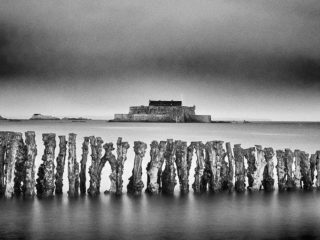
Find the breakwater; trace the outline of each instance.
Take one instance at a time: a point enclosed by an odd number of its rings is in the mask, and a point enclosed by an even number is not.
[[[127,152],[133,149],[135,155],[134,160],[134,165],[127,189],[127,193],[133,195],[140,195],[144,190],[150,194],[163,194],[172,195],[179,182],[181,194],[187,194],[191,187],[195,193],[230,191],[243,192],[247,190],[252,191],[271,191],[275,189],[275,181],[277,177],[279,191],[304,189],[308,191],[320,188],[320,181],[317,177],[320,172],[320,151],[310,154],[300,150],[264,148],[260,144],[244,150],[239,143],[234,145],[220,141],[196,142],[189,143],[180,140],[152,141],[149,148],[145,142],[135,141],[130,150],[129,142],[123,142],[120,137],[116,144],[116,156],[112,153],[115,149],[112,142],[104,143],[102,138],[92,136],[83,138],[82,157],[79,165],[76,154],[76,134],[70,132],[68,139],[64,136],[58,136],[59,146],[56,142],[57,136],[53,133],[43,133],[42,137],[45,148],[42,158],[42,163],[39,168],[35,170],[35,159],[38,155],[34,132],[30,131],[24,133],[17,132],[0,132],[0,194],[8,199],[15,196],[48,198],[62,193],[62,176],[67,175],[69,183],[68,197],[73,197],[86,194],[94,197],[100,193],[101,172],[108,161],[112,171],[110,175],[111,187],[106,193],[121,195],[123,191],[123,181],[122,176],[127,158]],[[142,180],[142,161],[144,161],[147,150],[150,154],[150,160],[147,167],[147,184],[145,187]],[[196,163],[195,174],[193,178],[189,176],[192,161]],[[89,148],[91,153],[91,164],[87,166]],[[87,172],[91,183],[86,187]],[[60,153],[55,157],[55,150],[58,145]],[[64,173],[66,161],[68,165],[68,172]],[[273,173],[276,167],[277,175]]]

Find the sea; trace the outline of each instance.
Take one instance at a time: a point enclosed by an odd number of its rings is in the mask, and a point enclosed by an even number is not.
[[[154,140],[160,141],[169,139],[191,141],[205,141],[221,140],[233,144],[241,144],[244,149],[258,144],[275,150],[287,148],[303,150],[310,154],[320,149],[320,123],[304,122],[265,122],[231,123],[120,123],[94,120],[82,121],[47,121],[0,121],[0,131],[35,131],[38,154],[36,160],[36,169],[40,164],[44,149],[42,138],[42,133],[55,133],[59,135],[77,134],[77,161],[81,160],[83,137],[88,136],[102,137],[104,143],[113,142],[116,148],[117,137],[121,137],[130,144],[124,171],[124,195],[117,197],[103,193],[110,188],[109,175],[111,171],[108,162],[102,171],[101,193],[98,197],[80,196],[74,199],[68,198],[67,163],[65,169],[63,195],[48,199],[35,199],[28,200],[20,198],[0,199],[0,239],[165,239],[306,239],[320,239],[320,191],[311,191],[277,192],[277,186],[274,192],[246,192],[242,194],[233,192],[194,194],[191,187],[188,195],[179,195],[179,184],[176,185],[174,196],[150,196],[144,193],[140,196],[134,197],[126,195],[126,187],[133,167],[134,153],[132,146],[135,141],[144,141],[148,146],[143,162],[143,180],[146,187],[146,166],[150,159],[150,143]],[[189,179],[190,187],[194,180],[195,156],[194,156]],[[59,152],[57,139],[56,157]],[[90,165],[90,153],[87,166]],[[276,157],[273,164],[276,165]]]

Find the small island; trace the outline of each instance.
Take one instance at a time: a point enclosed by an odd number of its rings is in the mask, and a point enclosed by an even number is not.
[[[0,120],[7,120],[7,119],[3,117],[0,115]]]
[[[88,118],[78,117],[65,117],[63,118],[62,119],[62,120],[66,120],[79,121],[83,121],[92,120]]]
[[[53,116],[48,115],[44,115],[37,113],[35,115],[34,113],[30,119],[31,120],[59,120],[61,119]]]

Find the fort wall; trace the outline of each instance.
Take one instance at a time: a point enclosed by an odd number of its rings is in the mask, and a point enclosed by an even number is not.
[[[191,121],[190,122],[208,123],[211,122],[211,115],[191,115],[190,118]]]
[[[211,122],[211,115],[195,115],[195,106],[190,107],[188,106],[179,106],[180,102],[173,104],[171,100],[167,105],[160,106],[156,104],[147,106],[131,106],[129,109],[129,114],[115,114],[114,121],[125,121],[146,122]],[[161,103],[160,101],[155,103]]]

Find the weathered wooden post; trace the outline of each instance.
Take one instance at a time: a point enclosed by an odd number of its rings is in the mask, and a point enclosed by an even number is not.
[[[159,155],[161,156],[159,156],[161,164],[160,168],[159,166],[158,174],[158,178],[157,182],[159,185],[159,192],[163,191],[162,190],[162,179],[163,165],[165,161],[164,155],[165,157],[166,147],[167,141],[160,141],[159,148]],[[189,161],[189,158],[188,159]]]
[[[233,191],[234,171],[234,157],[232,151],[231,145],[229,141],[228,143],[227,141],[226,146],[228,161],[228,189],[230,192]]]
[[[310,159],[310,165],[311,179],[312,187],[314,182],[315,177],[314,172],[315,174],[316,164],[316,154],[311,154]]]
[[[229,175],[228,177],[229,168],[228,163],[225,158],[226,158],[227,154],[225,150],[223,148],[221,158],[221,190],[228,190],[228,183]]]
[[[316,151],[315,155],[316,163],[316,168],[317,172],[316,183],[317,190],[320,190],[320,151]]]
[[[113,160],[115,157],[110,156],[109,158],[109,162],[111,166],[112,170],[112,174],[110,175],[110,179],[113,179],[113,173],[115,173],[115,194],[117,195],[121,195],[122,193],[123,183],[123,179],[122,179],[124,168],[124,164],[127,159],[127,154],[128,148],[131,146],[127,143],[129,142],[122,142],[122,138],[120,136],[117,141],[117,156],[116,165],[112,164]],[[114,172],[114,168],[115,166],[115,170]]]
[[[77,162],[76,155],[76,134],[72,133],[69,134],[68,149],[68,173],[69,187],[68,196],[70,197],[74,197],[79,195],[79,163]]]
[[[166,163],[165,168],[162,174],[162,193],[170,195],[174,194],[174,190],[175,186],[177,183],[175,177],[176,176],[174,163],[175,165],[175,160],[176,146],[172,139],[168,139],[167,141],[165,155],[164,153],[165,163]]]
[[[19,134],[18,147],[18,151],[16,157],[15,167],[14,174],[15,174],[14,181],[14,195],[16,196],[20,196],[23,191],[23,183],[25,175],[25,170],[26,152],[26,148],[22,137],[22,133],[17,133]]]
[[[195,176],[194,174],[195,179],[193,184],[192,187],[195,193],[201,193],[206,191],[206,188],[207,182],[203,180],[203,178],[205,167],[204,148],[205,147],[203,143],[201,142],[192,142],[193,145],[196,153],[197,158],[195,172]]]
[[[203,192],[207,191],[207,187],[209,187],[210,191],[214,191],[214,186],[215,182],[214,175],[215,177],[217,171],[215,161],[216,163],[216,151],[214,148],[214,142],[212,141],[208,141],[204,146],[204,168],[202,176],[198,176],[201,178],[197,179],[197,182],[200,181],[199,189],[199,192]],[[195,178],[199,177],[195,175]],[[198,158],[198,153],[197,156]]]
[[[0,195],[1,197],[4,193],[5,189],[4,181],[4,177],[5,155],[5,145],[6,147],[5,139],[5,135],[3,131],[0,131]]]
[[[244,151],[241,147],[241,144],[235,144],[234,147],[233,152],[234,150],[235,164],[235,190],[240,193],[244,192],[245,190],[246,185],[245,184],[245,175],[244,156]]]
[[[256,164],[257,166],[256,159],[256,148],[254,147],[250,147],[252,148],[245,149],[244,152],[244,156],[247,160],[248,168],[247,168],[248,186],[247,188],[250,190],[260,190],[258,189],[253,189],[254,181],[254,175],[257,170]]]
[[[295,150],[294,153],[294,165],[295,163],[294,179],[295,187],[299,189],[301,189],[301,169],[300,165],[301,159],[300,154],[300,150]]]
[[[80,192],[82,195],[86,194],[86,167],[89,150],[89,137],[84,137],[84,141],[82,145],[82,157],[80,162],[81,166],[80,175]]]
[[[150,145],[150,161],[147,166],[147,175],[148,173],[147,182],[147,187],[146,192],[152,194],[158,194],[160,191],[159,178],[161,178],[162,167],[164,160],[164,155],[166,142],[162,141],[161,140],[160,145],[157,141],[153,141]],[[159,174],[160,171],[160,176]]]
[[[55,189],[55,193],[58,195],[63,193],[63,178],[64,170],[66,155],[67,144],[66,137],[64,136],[59,136],[59,153],[56,159],[56,165],[55,184],[56,188]]]
[[[4,190],[4,194],[6,198],[10,198],[13,197],[15,191],[14,186],[15,188],[15,171],[16,161],[17,161],[19,157],[22,138],[22,134],[20,133],[10,132],[6,132],[5,134],[6,146],[6,150],[4,164],[5,162],[4,183],[5,188]]]
[[[201,181],[201,185],[204,191],[206,190],[208,184],[211,192],[217,192],[221,191],[222,187],[221,168],[223,155],[224,153],[223,146],[223,142],[221,141],[210,141],[205,144],[205,167],[203,176]]]
[[[264,174],[264,170],[267,164],[266,158],[265,157],[265,153],[261,145],[255,145],[255,149],[254,153],[252,152],[250,153],[255,155],[255,165],[256,171],[254,172],[253,179],[253,185],[251,189],[251,190],[255,191],[259,191],[261,189],[263,181]]]
[[[108,161],[110,165],[111,169],[111,174],[109,175],[110,183],[110,189],[105,191],[105,193],[111,193],[115,194],[117,191],[117,161],[115,157],[111,152],[114,150],[113,145],[111,142],[112,145],[110,146],[105,145],[104,147],[106,147],[105,150],[105,156],[107,155],[107,151],[109,151],[112,156],[110,160]],[[108,150],[109,149],[111,150]]]
[[[223,141],[215,141],[213,142],[213,146],[214,152],[213,150],[214,156],[213,161],[214,159],[213,166],[214,166],[213,168],[214,170],[212,178],[213,182],[211,182],[210,186],[210,190],[214,192],[218,192],[221,191],[221,185],[222,181],[221,176],[221,166],[222,156],[224,152],[223,147]]]
[[[90,181],[90,185],[87,191],[90,196],[95,196],[99,195],[100,191],[101,172],[105,164],[106,163],[101,160],[102,154],[102,148],[103,140],[99,137],[90,136],[91,154],[91,165],[89,168]]]
[[[48,133],[46,134],[42,134],[42,138],[44,143],[45,148],[44,153],[42,157],[43,162],[40,166],[38,170],[38,175],[36,187],[37,189],[37,196],[46,198],[47,197],[51,197],[53,196],[54,188],[55,188],[54,181],[54,164],[55,152],[56,142],[55,137],[57,136],[53,133]]]
[[[27,198],[31,198],[34,197],[35,193],[35,159],[37,155],[37,148],[35,140],[35,132],[31,131],[27,131],[26,133],[25,131],[26,154],[25,169],[24,186],[23,191],[23,196]]]
[[[114,154],[112,154],[113,149],[114,151],[113,143],[111,142],[109,143],[104,144],[105,153],[102,159],[103,163],[104,161],[108,161],[111,167],[111,173],[109,176],[109,178],[111,182],[110,190],[109,191],[105,191],[105,193],[109,193],[110,192],[116,194],[117,192],[117,185],[118,185],[117,181],[118,163]],[[117,144],[121,144],[121,138],[119,138]],[[118,145],[118,150],[119,150],[119,146]],[[121,194],[122,190],[120,193]]]
[[[0,196],[4,195],[6,191],[7,175],[8,161],[11,161],[9,156],[8,156],[10,152],[10,145],[12,142],[12,140],[17,133],[16,132],[8,131],[4,131],[0,132],[0,175],[1,173],[0,179],[1,177],[0,184]],[[13,166],[14,168],[15,166],[15,162]],[[14,180],[14,176],[12,177],[13,179],[11,180]]]
[[[294,175],[293,170],[293,160],[294,158],[293,153],[290,149],[286,148],[284,157],[286,168],[286,188],[287,190],[291,190],[295,189]]]
[[[286,166],[284,157],[285,153],[283,150],[278,150],[276,151],[277,165],[276,165],[278,180],[278,187],[279,191],[283,191],[286,190]]]
[[[189,192],[189,170],[190,168],[187,157],[187,143],[179,140],[180,141],[175,141],[176,151],[176,161],[175,161],[177,169],[178,177],[180,185],[180,190],[182,194],[185,194]]]
[[[299,155],[300,155],[301,178],[301,180],[303,184],[303,189],[306,190],[312,190],[312,186],[311,173],[310,167],[309,154],[303,151],[300,151]]]
[[[263,184],[264,190],[269,191],[275,190],[274,189],[274,172],[273,174],[274,167],[273,158],[275,154],[273,148],[264,148],[265,156],[267,164],[264,170]]]
[[[134,160],[134,167],[132,171],[132,175],[129,179],[129,183],[127,187],[128,194],[136,195],[140,195],[142,190],[144,186],[142,179],[141,180],[142,174],[142,161],[146,151],[147,145],[143,142],[139,141],[135,141],[134,144],[135,159]]]
[[[6,136],[6,132],[1,131],[0,134],[0,196],[3,196],[5,191],[5,157],[7,141]]]
[[[190,144],[187,148],[187,163],[189,168],[188,169],[189,172],[191,167],[193,157],[194,149],[194,147],[192,143],[190,143]]]

